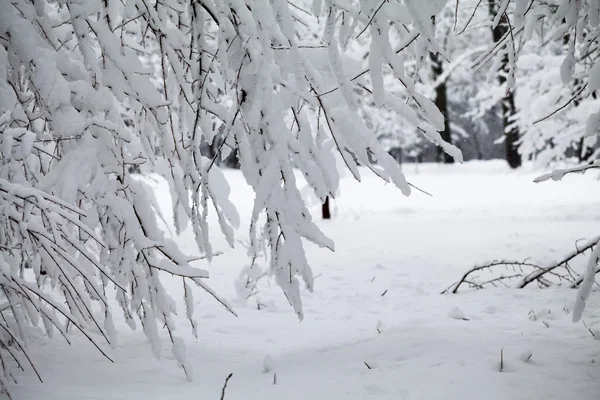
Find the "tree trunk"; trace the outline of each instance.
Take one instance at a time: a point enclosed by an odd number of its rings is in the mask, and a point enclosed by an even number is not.
[[[581,138],[578,144],[577,149],[577,156],[580,163],[584,162],[589,161],[594,154],[595,153],[594,149],[589,147],[585,147],[585,143],[584,138]]]
[[[517,168],[521,166],[522,162],[520,154],[518,152],[518,142],[520,134],[518,126],[514,123],[513,118],[516,114],[515,99],[515,89],[507,92],[501,103],[502,111],[502,119],[503,131],[505,138],[505,152],[506,160],[511,168]],[[499,23],[495,29],[491,29],[494,42],[499,42],[502,38],[509,30],[509,22],[505,13],[501,18]],[[506,54],[503,59],[500,72],[498,76],[498,80],[501,85],[506,82],[506,75],[509,71],[508,58]],[[492,18],[496,15],[498,9],[496,0],[489,0],[489,11]]]
[[[472,137],[475,149],[477,154],[477,158],[478,160],[482,160],[484,159],[483,154],[479,140],[478,136],[478,132],[473,132]]]
[[[325,201],[322,205],[322,218],[325,219],[331,219],[330,205],[329,198],[330,197],[326,197]]]
[[[445,80],[435,88],[436,97],[435,98],[435,103],[438,108],[444,117],[444,130],[440,132],[442,139],[452,145],[452,141],[447,98],[447,84]],[[432,69],[433,81],[436,82],[439,77],[443,74],[443,61],[441,57],[438,53],[430,53],[430,57],[432,64]],[[437,162],[450,163],[454,163],[454,158],[444,152],[442,148],[438,146],[437,151]]]

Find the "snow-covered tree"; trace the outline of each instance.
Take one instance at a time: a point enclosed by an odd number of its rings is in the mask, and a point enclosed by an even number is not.
[[[599,104],[595,101],[595,93],[600,87],[599,41],[600,37],[600,3],[596,1],[564,0],[504,0],[490,2],[490,11],[493,17],[492,27],[498,27],[503,21],[508,27],[476,62],[476,67],[492,62],[491,71],[501,70],[503,88],[506,93],[517,87],[526,89],[519,116],[507,121],[510,129],[520,124],[527,130],[519,140],[520,153],[530,155],[546,150],[546,158],[564,158],[570,145],[577,143],[579,154],[596,144],[600,120]],[[596,246],[591,256],[578,293],[573,316],[574,322],[580,319],[587,299],[590,294],[595,275],[598,271],[600,244]],[[573,168],[557,170],[535,180],[539,182],[550,179],[558,180],[570,173],[579,173],[600,167],[600,163],[593,154],[579,157],[580,161],[591,159],[591,163],[584,163]],[[567,48],[565,52],[556,48],[543,49],[549,57],[530,57],[532,45],[546,44],[557,41]],[[551,118],[571,107],[567,122],[553,123]],[[518,80],[519,64],[529,69]],[[526,59],[518,63],[524,52]],[[548,120],[545,125],[534,126]]]
[[[232,246],[239,217],[228,199],[229,188],[215,160],[236,148],[243,175],[257,193],[250,227],[250,253],[257,252],[266,244],[269,254],[269,271],[301,319],[300,277],[310,291],[314,280],[303,250],[303,239],[333,250],[334,244],[315,226],[299,191],[292,164],[299,170],[319,199],[334,195],[339,182],[332,151],[337,151],[352,174],[359,180],[358,164],[366,165],[408,195],[411,189],[394,159],[388,155],[359,117],[353,85],[368,73],[375,102],[391,109],[460,161],[460,151],[443,142],[438,132],[445,122],[433,103],[415,91],[414,83],[404,72],[402,50],[418,39],[422,56],[438,48],[429,22],[445,2],[407,1],[403,3],[314,1],[311,11],[283,0],[227,1],[143,0],[17,0],[0,4],[0,129],[1,135],[0,184],[0,284],[2,299],[0,384],[5,389],[11,377],[9,358],[23,365],[30,327],[42,325],[50,336],[56,331],[67,338],[66,325],[71,323],[104,352],[99,337],[111,344],[115,339],[111,303],[113,296],[132,329],[141,324],[156,356],[160,356],[159,326],[168,330],[174,356],[190,379],[192,375],[181,339],[176,334],[173,320],[174,302],[161,283],[161,276],[166,273],[181,277],[190,321],[195,331],[191,282],[217,297],[204,281],[208,271],[191,265],[195,260],[213,258],[207,214],[216,213],[220,227]],[[192,224],[198,253],[186,255],[159,230],[152,192],[130,172],[132,166],[161,175],[170,185],[177,232]],[[368,64],[355,76],[348,76],[340,51],[362,30],[369,39],[370,53]],[[410,105],[387,92],[382,84],[382,65],[389,65],[405,89]],[[323,34],[316,38],[299,36],[303,13],[310,13],[322,19]],[[223,137],[216,156],[209,160],[200,153],[203,140],[210,144],[217,133]],[[396,45],[389,41],[390,21],[405,23],[404,41]],[[309,108],[319,114],[318,129],[309,120]]]
[[[471,66],[477,57],[483,54],[491,42],[489,14],[485,8],[477,7],[478,1],[470,0],[462,0],[457,8],[455,2],[447,2],[443,10],[431,21],[435,29],[437,39],[444,53],[430,53],[425,59],[420,60],[424,67],[414,61],[405,64],[409,75],[418,74],[416,81],[416,89],[433,101],[445,117],[445,126],[441,134],[445,141],[467,149],[471,157],[484,158],[481,142],[493,142],[492,135],[487,135],[487,131],[494,127],[488,126],[490,109],[481,109],[473,100],[484,96],[491,88],[492,82],[488,81],[484,69],[474,70]],[[424,141],[422,135],[415,135],[412,129],[399,125],[394,114],[385,109],[368,106],[368,96],[364,103],[365,113],[387,145],[402,148],[404,153],[416,153],[430,160],[452,162],[440,149]],[[394,79],[390,71],[390,79],[385,84],[394,93],[401,97],[405,89]]]
[[[503,88],[505,92],[500,105],[503,130],[503,140],[505,148],[505,158],[511,168],[519,168],[522,164],[521,156],[518,151],[518,144],[520,137],[520,132],[519,127],[515,120],[517,112],[515,101],[515,84],[510,81],[515,81],[515,75],[517,52],[515,39],[502,41],[514,34],[511,28],[507,8],[508,2],[503,2],[496,0],[488,0],[488,7],[490,15],[493,19],[491,27],[491,31],[494,43],[501,48],[496,58],[494,69],[498,71],[498,81],[501,86],[507,85]],[[525,2],[517,2],[516,8],[525,6]],[[519,9],[517,12],[525,11]]]
[[[294,167],[321,201],[336,194],[339,178],[334,157],[340,157],[349,171],[360,180],[358,165],[364,165],[408,195],[411,188],[394,159],[385,151],[358,112],[358,96],[371,96],[375,105],[396,112],[400,123],[411,127],[460,162],[460,150],[442,140],[444,116],[415,86],[415,76],[405,72],[405,61],[420,67],[430,52],[444,54],[431,23],[447,1],[314,0],[309,8],[300,0],[14,0],[0,3],[0,284],[2,300],[0,307],[0,386],[5,390],[11,378],[11,358],[22,366],[30,361],[25,355],[31,327],[42,326],[49,336],[56,331],[68,339],[67,323],[79,330],[104,353],[101,341],[114,342],[113,314],[119,310],[133,329],[140,323],[157,357],[162,353],[158,329],[164,326],[172,343],[172,354],[190,379],[193,375],[172,318],[175,303],[160,281],[164,273],[181,277],[190,326],[195,330],[191,284],[201,287],[231,309],[206,285],[207,271],[191,264],[214,257],[207,218],[213,212],[223,233],[232,247],[239,218],[228,198],[229,188],[216,160],[236,149],[243,176],[256,193],[249,234],[250,257],[267,248],[269,273],[284,292],[299,319],[303,317],[299,280],[311,291],[314,279],[303,249],[304,239],[333,250],[335,244],[315,226],[298,187]],[[169,185],[177,234],[190,225],[195,235],[198,253],[185,255],[159,228],[153,193],[131,171],[136,168],[160,174]],[[596,3],[564,0],[556,11],[535,0],[528,9],[526,0],[515,0],[514,34],[544,18],[566,18],[566,26],[573,30],[580,24],[597,25],[599,7]],[[355,71],[342,61],[344,49],[363,36],[370,50],[367,60]],[[212,143],[217,134],[221,138],[214,158],[203,157],[201,143]],[[384,66],[402,87],[401,94],[390,92],[384,82]],[[322,31],[306,36],[304,17],[316,18]],[[511,30],[487,53],[494,58],[514,35]],[[600,75],[593,66],[587,89],[596,91]],[[600,114],[593,114],[587,133],[593,134]],[[510,0],[503,0],[499,10],[505,10]]]
[[[600,105],[596,92],[587,90],[586,76],[598,60],[598,54],[590,49],[580,35],[577,44],[569,30],[565,30],[562,21],[555,21],[558,25],[558,29],[537,30],[534,34],[535,39],[524,45],[519,61],[518,70],[520,82],[516,105],[521,109],[517,121],[524,133],[520,150],[523,156],[536,161],[542,165],[552,165],[567,158],[574,157],[576,163],[597,159],[597,134],[586,134],[586,120],[589,115],[597,111]],[[575,52],[570,64],[565,62],[565,58],[574,48]],[[590,27],[582,26],[584,36],[588,36]],[[572,76],[561,75],[571,73],[567,68],[572,68]]]

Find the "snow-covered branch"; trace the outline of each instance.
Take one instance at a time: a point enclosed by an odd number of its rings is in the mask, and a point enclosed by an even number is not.
[[[297,184],[296,168],[320,200],[335,195],[340,177],[335,167],[335,149],[358,179],[358,165],[365,165],[408,195],[410,188],[397,165],[358,116],[356,87],[369,72],[373,96],[419,129],[428,138],[443,145],[438,132],[444,121],[432,102],[417,92],[403,68],[404,55],[423,58],[426,52],[440,49],[427,21],[441,8],[391,2],[314,2],[312,15],[304,1],[274,1],[93,0],[38,1],[16,0],[3,7],[0,17],[0,256],[0,287],[9,306],[2,309],[6,332],[27,344],[27,330],[41,319],[49,334],[55,327],[67,338],[65,321],[83,331],[100,350],[101,346],[89,331],[94,329],[107,344],[114,341],[112,297],[106,291],[114,286],[116,301],[132,329],[140,321],[157,358],[162,354],[157,328],[162,325],[168,332],[174,356],[190,379],[192,374],[181,340],[175,334],[173,302],[160,280],[166,274],[182,277],[189,320],[193,327],[190,279],[231,310],[204,281],[208,271],[190,266],[188,257],[158,228],[158,207],[152,191],[129,171],[133,168],[161,175],[169,184],[176,233],[192,228],[200,256],[210,262],[214,254],[209,235],[208,213],[215,213],[220,229],[232,247],[239,216],[228,198],[229,187],[216,162],[235,148],[245,177],[256,193],[250,228],[250,254],[268,245],[270,271],[301,319],[300,278],[312,290],[313,278],[303,247],[304,239],[333,250],[334,244],[314,224]],[[372,52],[364,72],[354,76],[347,66],[344,50],[358,36],[369,41]],[[411,101],[410,108],[400,98],[378,85],[382,65],[389,65]],[[218,133],[224,136],[214,159],[201,156],[201,142],[211,142]],[[390,22],[403,21],[401,47],[393,47]],[[306,42],[304,32],[316,33],[324,29],[319,41]],[[446,144],[445,149],[460,159],[460,151]],[[11,376],[6,367],[1,374],[3,381]]]
[[[240,218],[229,198],[230,188],[217,162],[235,150],[245,179],[255,192],[249,235],[250,258],[266,247],[270,274],[281,288],[299,318],[303,318],[300,281],[311,291],[315,280],[303,247],[306,240],[333,251],[334,243],[314,224],[296,177],[300,174],[320,201],[336,195],[340,176],[335,163],[340,158],[358,180],[360,164],[409,195],[411,188],[396,162],[385,150],[358,110],[365,97],[377,108],[393,114],[399,123],[439,146],[454,159],[463,160],[460,150],[443,140],[444,116],[432,101],[418,91],[418,70],[431,52],[448,59],[444,46],[436,39],[434,21],[447,1],[314,0],[311,6],[304,0],[103,0],[12,0],[0,13],[0,288],[8,305],[0,311],[6,322],[0,341],[7,343],[11,334],[27,345],[28,329],[42,321],[49,334],[55,327],[67,338],[65,320],[74,325],[101,349],[93,330],[107,343],[114,343],[112,296],[106,293],[114,287],[114,297],[130,327],[140,322],[157,358],[162,354],[158,328],[163,326],[171,342],[173,355],[190,379],[193,374],[174,323],[175,303],[161,282],[167,273],[183,280],[188,319],[195,330],[190,280],[234,312],[205,282],[208,271],[188,265],[190,258],[158,227],[158,204],[151,189],[129,170],[156,173],[168,182],[176,234],[191,229],[197,246],[197,259],[213,260],[209,216],[214,213],[221,232],[232,247]],[[590,2],[563,2],[557,9],[536,1],[526,8],[523,0],[516,0],[514,27],[508,17],[508,0],[502,2],[492,23],[510,25],[510,29],[477,60],[477,65],[508,57],[508,88],[514,83],[519,37],[529,38],[540,18],[564,19],[569,30],[585,23],[597,27],[598,4]],[[201,143],[211,143],[218,135],[222,140],[213,159],[202,156]],[[369,51],[364,60],[348,51],[359,40]],[[598,89],[596,66],[589,73],[588,90]],[[8,359],[18,348],[0,349],[0,362]],[[3,386],[11,374],[3,361],[0,376]],[[588,134],[595,131],[596,113],[588,126]],[[590,48],[596,34],[584,38]],[[390,79],[396,84],[394,91],[386,84]]]
[[[534,179],[534,182],[538,183],[550,180],[558,181],[562,179],[565,175],[575,173],[584,173],[589,170],[594,169],[600,168],[600,160],[596,160],[590,164],[571,168],[563,169],[557,169],[549,173],[540,176]]]

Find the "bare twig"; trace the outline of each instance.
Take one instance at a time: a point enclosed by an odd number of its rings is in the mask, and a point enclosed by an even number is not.
[[[585,321],[582,320],[582,322],[585,327],[590,333],[594,339],[597,339],[595,333],[589,328],[585,322]]]
[[[411,35],[403,41],[395,52],[396,55],[401,52],[407,48],[411,44],[421,35],[417,32],[410,32]],[[370,68],[367,68],[358,73],[354,77],[350,78],[350,81],[354,81],[358,79],[366,74],[370,72]],[[338,90],[340,86],[337,86],[329,90],[318,94],[315,96],[320,97],[332,93]]]
[[[2,327],[11,337],[14,343],[16,343],[19,348],[23,354],[27,359],[32,368],[36,374],[40,382],[43,383],[43,381],[40,375],[35,366],[24,347],[18,338],[14,336],[10,329],[3,325],[5,324],[0,323],[0,327]]]
[[[476,266],[465,272],[459,281],[453,284],[442,292],[442,294],[449,293],[455,294],[463,283],[469,284],[472,286],[480,289],[486,284],[493,284],[504,279],[510,280],[523,275],[521,274],[515,274],[507,276],[503,276],[481,283],[476,283],[468,279],[471,274],[478,271],[489,269],[498,266],[511,267],[515,268],[516,267],[520,268],[526,266],[540,269],[541,267],[525,261],[507,261],[503,260],[499,261],[496,260],[482,265]]]
[[[587,83],[580,88],[566,103],[559,107],[549,114],[533,122],[534,125],[539,123],[551,117],[567,107],[580,96],[587,87]]]
[[[364,28],[359,33],[356,37],[357,40],[369,27],[371,25],[377,14],[380,10],[385,4],[388,0],[383,0],[380,4],[374,11]]]
[[[464,27],[459,33],[459,35],[465,32],[474,17],[476,12],[480,5],[482,1],[483,0],[479,0],[472,13]],[[457,9],[458,7],[458,0],[457,1]]]
[[[224,384],[222,388],[221,398],[219,399],[224,400],[225,398],[225,393],[227,385],[229,380],[233,375],[233,373],[230,373],[226,378]]]
[[[454,16],[454,23],[453,30],[456,31],[456,29],[458,21],[458,16],[459,4],[459,0],[456,0]]]

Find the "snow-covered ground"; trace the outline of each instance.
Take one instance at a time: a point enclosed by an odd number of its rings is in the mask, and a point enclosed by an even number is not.
[[[305,320],[299,323],[280,290],[266,279],[261,282],[259,294],[244,302],[239,300],[233,283],[248,261],[242,244],[229,251],[223,239],[215,235],[215,249],[226,251],[209,266],[211,286],[235,306],[237,319],[199,289],[195,293],[199,339],[194,338],[181,306],[179,333],[186,339],[188,355],[196,378],[188,383],[171,355],[168,338],[163,331],[164,359],[156,361],[142,332],[133,332],[118,320],[119,341],[112,353],[116,363],[107,362],[85,339],[75,334],[71,347],[60,338],[50,341],[41,336],[30,350],[46,383],[40,384],[31,371],[22,372],[13,392],[16,399],[64,400],[219,399],[225,378],[232,372],[224,399],[451,399],[517,400],[558,399],[592,400],[600,398],[600,344],[581,323],[572,324],[570,312],[576,292],[565,288],[539,289],[533,285],[523,290],[496,288],[444,296],[439,294],[475,263],[495,259],[526,259],[545,265],[574,249],[576,240],[600,234],[600,187],[595,174],[568,176],[563,182],[531,183],[541,171],[509,171],[503,162],[473,162],[454,166],[403,166],[410,182],[434,194],[431,198],[415,191],[409,199],[365,171],[362,185],[345,176],[334,204],[335,219],[318,224],[336,243],[336,253],[307,245],[308,259],[317,275],[314,294],[304,291]],[[232,188],[232,200],[238,207],[243,220],[247,221],[254,197],[238,171],[225,171]],[[593,294],[583,318],[589,329],[600,329],[600,292]],[[181,281],[174,279],[165,281],[180,302]],[[187,233],[176,240],[191,254],[193,238]],[[157,189],[162,204],[169,204],[164,186]],[[244,240],[247,226],[242,226],[237,238]],[[503,355],[503,372],[499,371],[501,350]],[[584,259],[572,265],[581,269]],[[318,218],[319,205],[312,208]],[[265,307],[258,311],[257,300]]]

